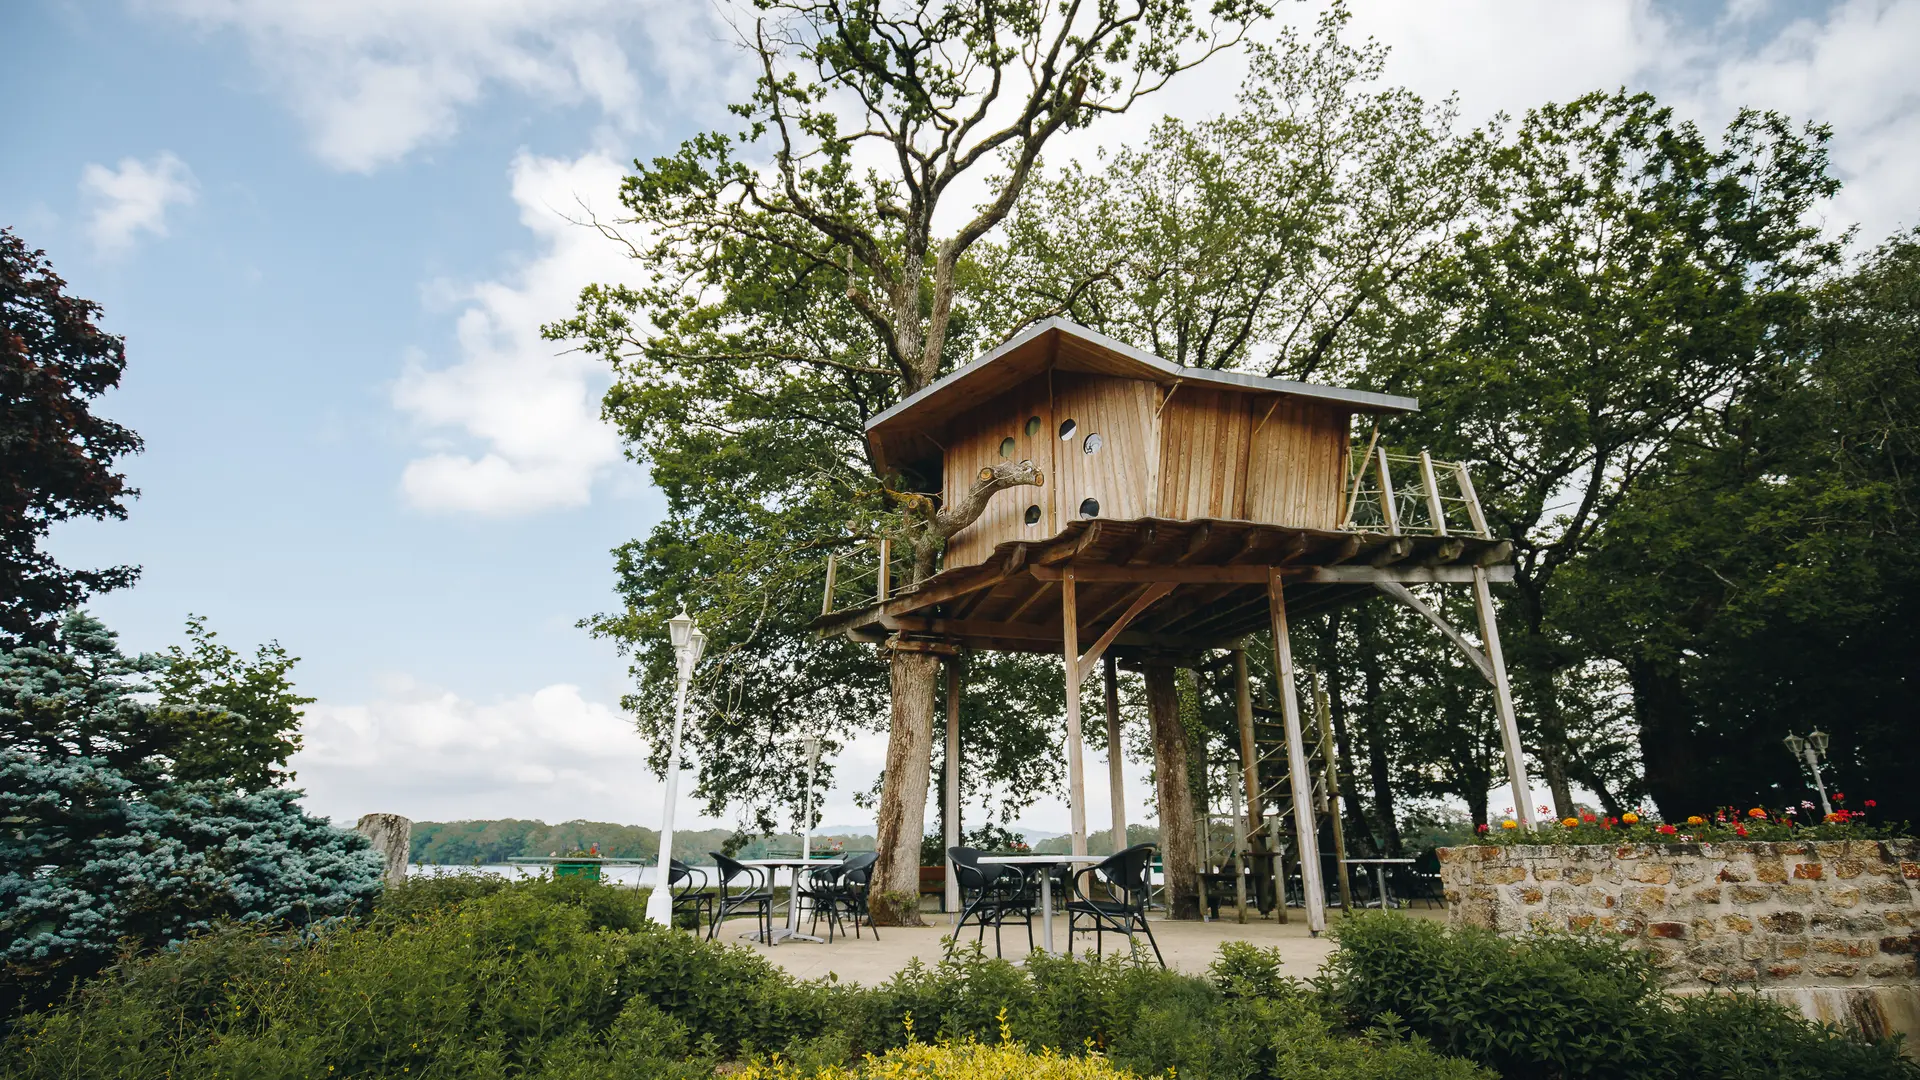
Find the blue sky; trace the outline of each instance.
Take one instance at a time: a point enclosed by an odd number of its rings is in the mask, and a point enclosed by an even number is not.
[[[666,151],[719,115],[744,79],[719,6],[613,0],[148,0],[127,4],[20,0],[0,7],[7,154],[0,162],[0,219],[48,254],[76,291],[105,305],[107,326],[128,338],[129,376],[100,408],[148,439],[127,470],[143,492],[128,521],[62,528],[54,549],[71,564],[141,563],[142,583],[93,605],[134,649],[168,645],[195,611],[238,647],[276,637],[302,658],[300,685],[316,697],[298,767],[315,810],[334,815],[590,817],[652,824],[659,796],[617,702],[627,676],[614,652],[573,625],[612,602],[609,549],[657,522],[662,503],[596,416],[603,372],[536,339],[538,322],[564,315],[581,284],[636,274],[610,244],[560,215],[612,207],[622,161]],[[1868,239],[1915,220],[1920,158],[1920,82],[1909,54],[1920,35],[1920,3],[1742,3],[1671,5],[1364,4],[1354,27],[1395,47],[1389,76],[1435,98],[1457,90],[1467,121],[1619,84],[1648,88],[1712,126],[1746,103],[1836,124],[1836,163],[1849,188],[1825,213],[1834,228],[1858,221]],[[1146,112],[1098,127],[1055,150],[1057,160],[1131,138],[1166,110],[1195,116],[1228,100],[1240,69],[1232,58],[1181,82]],[[881,747],[851,747],[827,821],[860,820],[845,794],[870,782]],[[1029,824],[1061,828],[1064,806],[1036,806]]]

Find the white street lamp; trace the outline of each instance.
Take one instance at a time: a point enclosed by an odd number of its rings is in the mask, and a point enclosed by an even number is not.
[[[656,866],[656,882],[647,904],[646,915],[649,920],[670,927],[672,898],[669,887],[678,775],[680,767],[680,749],[691,677],[704,649],[705,636],[682,606],[680,613],[669,621],[669,630],[677,666],[675,701],[675,715],[666,776],[659,854]]]
[[[1821,761],[1825,757],[1830,740],[1826,733],[1814,730],[1805,739],[1790,733],[1783,742],[1796,758],[1803,760],[1811,772],[1820,799],[1823,815],[1829,815],[1833,813],[1822,774]]]
[[[803,860],[810,859],[810,840],[813,823],[813,806],[815,771],[821,750],[820,738],[811,735],[803,738],[802,743],[807,759],[805,806],[801,856]]]

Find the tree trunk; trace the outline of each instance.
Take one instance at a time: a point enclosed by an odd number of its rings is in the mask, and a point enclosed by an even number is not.
[[[869,904],[876,923],[883,925],[922,925],[918,911],[918,872],[930,778],[933,723],[940,660],[932,653],[894,650],[890,662],[891,718],[885,777],[877,816],[877,859],[870,887]]]
[[[1392,788],[1390,763],[1387,754],[1385,725],[1382,721],[1380,703],[1383,673],[1377,656],[1369,648],[1380,643],[1378,638],[1363,633],[1360,637],[1360,657],[1365,686],[1362,719],[1367,745],[1371,784],[1373,788],[1375,808],[1380,820],[1384,851],[1388,857],[1402,857],[1402,845],[1397,823],[1397,809]]]
[[[1326,673],[1329,714],[1335,736],[1336,763],[1347,821],[1345,826],[1349,848],[1356,839],[1362,841],[1365,852],[1376,853],[1381,849],[1368,823],[1358,794],[1344,691],[1343,668],[1338,662],[1338,642],[1341,612],[1336,608],[1326,617],[1321,634],[1322,665]]]
[[[1180,713],[1179,696],[1173,667],[1155,664],[1145,669],[1148,715],[1155,756],[1155,782],[1169,918],[1195,920],[1200,917],[1198,891],[1199,862],[1189,772],[1190,759],[1187,733]]]
[[[1628,669],[1647,791],[1666,821],[1684,820],[1684,815],[1701,805],[1698,760],[1690,726],[1692,712],[1680,679],[1648,663],[1635,661]]]
[[[1556,817],[1562,819],[1576,814],[1567,765],[1565,722],[1560,710],[1551,672],[1541,672],[1537,677],[1535,698],[1540,714],[1538,754],[1542,772],[1549,785]]]

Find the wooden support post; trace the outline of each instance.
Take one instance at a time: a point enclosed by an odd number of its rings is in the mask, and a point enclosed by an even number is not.
[[[833,601],[837,578],[837,551],[830,551],[828,557],[821,615],[827,615],[833,611]]]
[[[1383,518],[1388,527],[1390,535],[1398,536],[1401,532],[1393,488],[1390,476],[1386,450],[1384,447],[1376,447],[1377,465],[1380,477],[1380,484]]]
[[[948,849],[961,845],[961,801],[960,797],[961,761],[961,745],[960,732],[962,687],[964,682],[963,657],[957,655],[949,658],[947,664],[947,720],[945,750],[944,846]],[[959,884],[950,864],[943,856],[944,876],[943,904],[945,909],[957,921],[960,910]]]
[[[1240,786],[1229,783],[1233,813],[1230,835],[1232,839],[1231,866],[1234,877],[1234,895],[1237,921],[1243,925],[1247,920],[1247,900],[1244,858],[1246,838],[1242,813],[1242,800]]]
[[[1236,697],[1236,712],[1241,766],[1246,802],[1246,818],[1236,828],[1244,827],[1243,831],[1249,836],[1258,830],[1262,815],[1258,774],[1257,747],[1255,741],[1249,671],[1244,647],[1232,650]]]
[[[1343,914],[1352,913],[1352,903],[1339,784],[1337,745],[1333,737],[1330,719],[1330,703],[1317,670],[1312,674],[1312,687],[1315,703],[1320,748],[1325,764],[1325,783],[1335,856],[1336,882]]]
[[[1484,567],[1474,567],[1474,595],[1486,657],[1492,670],[1494,694],[1516,814],[1522,827],[1531,830],[1534,826],[1534,809],[1528,781],[1526,761],[1518,730],[1488,578]]]
[[[877,575],[877,602],[883,602],[890,597],[891,585],[890,565],[891,557],[891,537],[882,536],[877,541],[879,561]]]
[[[1084,855],[1088,853],[1085,812],[1082,735],[1080,704],[1082,680],[1079,668],[1080,655],[1077,629],[1076,580],[1075,570],[1070,565],[1063,573],[1061,582],[1067,749],[1071,831],[1071,854]]]
[[[1126,804],[1124,791],[1123,748],[1117,679],[1117,660],[1110,654],[1103,658],[1105,702],[1108,746],[1108,759],[1112,852],[1119,852],[1127,848]]]
[[[1312,784],[1305,751],[1302,720],[1294,681],[1294,668],[1287,623],[1282,579],[1278,568],[1269,568],[1269,598],[1277,688],[1286,732],[1298,854],[1302,875],[1304,898],[1310,932],[1315,935],[1325,929],[1324,892],[1312,795]]]
[[[1429,452],[1423,449],[1420,456],[1423,483],[1426,489],[1426,500],[1431,521],[1436,535],[1444,537],[1450,535],[1445,520],[1445,511],[1438,491],[1436,474]]]

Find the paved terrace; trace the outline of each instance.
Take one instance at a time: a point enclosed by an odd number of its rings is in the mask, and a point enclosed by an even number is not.
[[[830,972],[843,981],[866,985],[882,983],[917,957],[931,965],[943,957],[942,937],[951,932],[948,914],[924,913],[931,925],[917,928],[882,927],[879,941],[863,926],[861,938],[835,936],[833,943],[789,942],[771,948],[757,942],[742,942],[801,979],[825,978]],[[1151,920],[1155,936],[1169,968],[1192,974],[1203,974],[1224,941],[1248,941],[1262,947],[1277,947],[1289,973],[1302,979],[1315,973],[1338,946],[1329,936],[1311,937],[1303,912],[1295,912],[1288,924],[1254,918],[1241,925],[1227,912],[1219,922]],[[1015,922],[1004,929],[1004,956],[1016,960],[1027,953],[1025,930]],[[754,921],[744,917],[727,922],[719,939],[739,943]],[[1444,920],[1444,910],[1422,906],[1397,912],[1404,917]],[[1066,919],[1061,915],[1055,919],[1055,947],[1066,948]],[[1104,940],[1109,951],[1127,948],[1124,939],[1109,933]],[[1078,934],[1075,950],[1091,950],[1092,937]],[[1328,911],[1329,928],[1337,927],[1342,917],[1336,909]],[[993,956],[993,933],[989,927],[986,937],[986,955]],[[977,930],[969,925],[965,940],[971,943]],[[1034,929],[1036,945],[1041,931],[1036,917]]]

